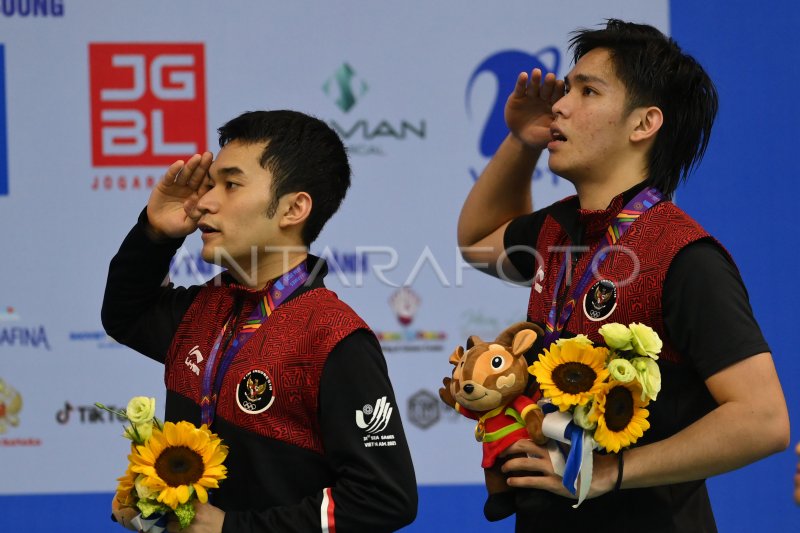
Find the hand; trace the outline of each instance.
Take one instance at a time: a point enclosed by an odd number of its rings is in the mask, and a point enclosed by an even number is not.
[[[168,520],[167,531],[171,533],[221,533],[224,520],[225,514],[222,510],[210,504],[206,504],[195,502],[195,517],[187,528],[180,530],[180,524],[176,516],[171,513]]]
[[[136,517],[139,513],[138,509],[131,507],[122,505],[115,496],[112,500],[112,515],[118,524],[125,528],[134,531],[139,531],[131,524],[131,520]]]
[[[550,127],[553,119],[552,106],[556,101],[564,95],[564,81],[556,79],[554,73],[548,73],[545,77],[542,85],[542,71],[537,68],[530,73],[530,83],[528,83],[528,74],[523,72],[519,75],[514,89],[507,100],[505,108],[505,120],[512,134],[524,144],[533,148],[543,150],[551,139]]]
[[[439,396],[442,401],[450,407],[455,408],[455,399],[452,395],[450,389],[452,381],[451,377],[445,377],[443,380],[444,387],[439,389]]]
[[[499,455],[503,457],[510,456],[517,454],[524,454],[520,457],[511,457],[502,465],[502,471],[507,474],[523,472],[529,472],[533,475],[509,475],[507,482],[509,486],[516,487],[543,489],[568,498],[577,499],[576,495],[571,494],[563,485],[562,477],[555,473],[546,447],[538,445],[531,441],[523,439],[516,442]],[[611,491],[616,481],[617,469],[616,459],[614,455],[603,455],[595,453],[593,460],[593,475],[587,500]]]
[[[185,237],[195,231],[201,214],[196,208],[198,200],[209,189],[208,170],[214,157],[209,151],[191,157],[186,164],[180,160],[173,163],[151,193],[147,207],[147,212],[150,234],[157,239]]]

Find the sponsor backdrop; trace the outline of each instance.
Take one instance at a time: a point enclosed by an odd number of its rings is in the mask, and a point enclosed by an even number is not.
[[[795,199],[797,184],[790,176],[789,147],[796,139],[797,109],[788,91],[795,82],[773,53],[800,10],[785,0],[776,11],[742,2],[690,5],[689,0],[525,2],[287,2],[190,0],[122,2],[95,0],[0,0],[0,217],[5,255],[0,267],[0,530],[63,531],[75,519],[87,522],[81,531],[109,531],[108,504],[127,451],[119,419],[92,406],[95,401],[122,408],[132,395],[155,396],[163,408],[162,367],[110,340],[101,329],[99,313],[107,265],[166,164],[195,152],[216,147],[215,128],[245,110],[291,108],[317,115],[337,130],[349,147],[354,174],[351,192],[312,250],[332,263],[329,285],[365,317],[382,342],[398,399],[393,412],[403,417],[421,487],[420,516],[408,531],[476,529],[511,531],[511,520],[489,526],[480,518],[483,498],[480,446],[472,438],[473,423],[443,408],[435,391],[449,370],[448,354],[471,333],[491,339],[506,325],[523,318],[528,292],[484,277],[462,263],[455,244],[455,224],[462,200],[505,134],[501,109],[517,72],[537,66],[563,76],[569,69],[568,32],[613,16],[647,22],[673,34],[706,65],[719,85],[723,110],[705,162],[677,200],[726,243],[739,262],[756,311],[774,351],[793,414],[797,413],[798,362],[789,360],[793,349],[781,335],[790,328],[788,306],[770,284],[788,278],[797,259],[796,238],[783,211],[770,209],[770,217],[742,217],[754,202],[774,206],[773,194]],[[800,519],[791,501],[794,455],[789,451],[710,482],[721,531],[790,530]],[[199,259],[200,239],[189,238],[173,263],[171,277],[178,285],[202,282],[217,271]],[[570,186],[541,165],[532,182],[539,207],[572,193]],[[767,135],[758,152],[740,149]],[[705,38],[711,24],[715,31],[737,39]]]

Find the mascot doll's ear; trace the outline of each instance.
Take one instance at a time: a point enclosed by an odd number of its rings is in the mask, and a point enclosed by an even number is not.
[[[468,339],[466,345],[467,351],[476,345],[484,342],[479,336],[475,335],[471,335]]]
[[[536,324],[531,322],[520,322],[513,324],[501,332],[498,336],[496,342],[505,346],[513,346],[515,337],[517,334],[523,330],[531,330],[536,333],[537,336],[543,336],[544,334],[543,330]]]
[[[513,339],[512,352],[515,356],[519,356],[525,353],[533,345],[537,338],[537,333],[531,329],[524,329],[516,334]]]
[[[451,355],[449,359],[449,362],[454,365],[458,365],[458,364],[464,353],[464,349],[460,346],[458,346]]]

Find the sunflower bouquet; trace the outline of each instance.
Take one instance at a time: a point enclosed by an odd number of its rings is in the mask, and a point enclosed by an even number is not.
[[[204,503],[208,502],[208,489],[217,488],[220,481],[226,478],[227,470],[223,463],[229,451],[219,438],[204,425],[199,428],[188,422],[162,422],[155,417],[155,398],[133,397],[125,410],[112,409],[101,404],[96,405],[127,420],[130,424],[124,428],[123,436],[131,440],[131,453],[128,457],[129,463],[124,475],[120,478],[115,497],[121,505],[137,508],[141,514],[134,519],[134,524],[142,531],[157,533],[164,531],[167,513],[175,513],[182,529],[187,527],[195,517],[194,499]]]
[[[607,323],[597,331],[604,338],[605,346],[595,346],[589,338],[582,334],[568,339],[559,339],[541,354],[528,370],[538,382],[545,400],[543,430],[548,437],[571,445],[566,460],[558,457],[554,450],[560,449],[555,443],[551,447],[551,458],[558,473],[564,476],[564,485],[575,495],[581,473],[579,503],[586,497],[591,480],[591,452],[595,449],[616,453],[636,442],[649,427],[647,405],[656,399],[661,387],[661,375],[656,361],[663,345],[661,340],[653,329],[643,324],[633,323],[628,326],[617,323]]]

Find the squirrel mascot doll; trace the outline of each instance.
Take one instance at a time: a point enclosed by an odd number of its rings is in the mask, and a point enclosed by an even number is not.
[[[545,491],[532,489],[514,489],[506,484],[506,475],[500,469],[502,460],[498,461],[498,455],[516,441],[528,438],[543,446],[547,440],[542,431],[543,414],[536,402],[541,395],[537,389],[532,397],[527,395],[529,375],[525,354],[544,333],[538,325],[527,322],[520,322],[508,327],[493,342],[486,342],[475,336],[469,336],[465,351],[460,345],[451,355],[449,361],[454,367],[451,377],[445,377],[439,394],[442,401],[466,417],[478,420],[474,435],[483,447],[483,466],[488,496],[484,509],[487,520],[494,521],[508,517],[519,508],[538,510],[546,506],[551,495]]]

